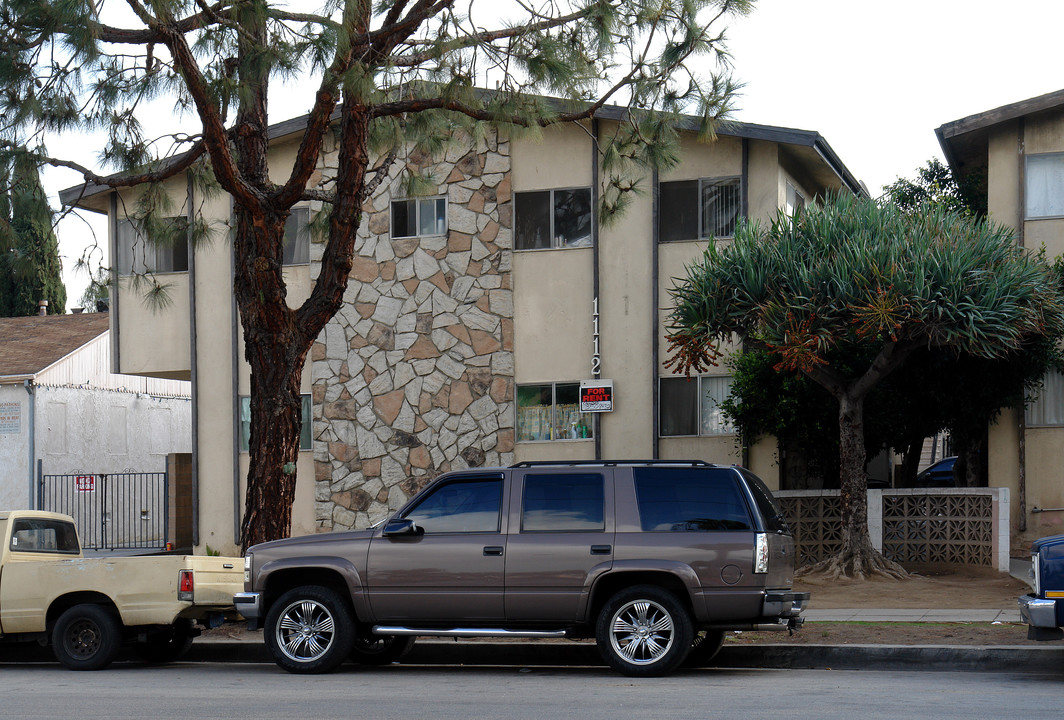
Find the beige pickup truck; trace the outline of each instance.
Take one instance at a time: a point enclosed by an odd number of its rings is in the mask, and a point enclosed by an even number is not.
[[[242,559],[226,557],[167,555],[103,558],[83,558],[73,518],[57,513],[24,510],[0,512],[0,641],[33,641],[51,645],[58,661],[71,670],[96,670],[109,665],[123,643],[131,643],[138,654],[148,662],[164,662],[175,659],[187,649],[202,626],[208,627],[239,618],[232,604],[234,594],[243,588]]]

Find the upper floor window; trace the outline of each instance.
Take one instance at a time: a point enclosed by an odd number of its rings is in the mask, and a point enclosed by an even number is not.
[[[185,217],[177,216],[163,219],[157,222],[150,238],[145,235],[142,228],[129,219],[119,220],[116,227],[117,260],[118,274],[123,275],[131,275],[152,272],[156,273],[183,272],[188,271],[188,250],[187,221]]]
[[[447,233],[447,201],[445,197],[432,197],[401,200],[396,200],[391,203],[391,238],[423,237],[443,235]]]
[[[312,412],[311,395],[304,393],[301,397],[301,417],[300,450],[312,450]],[[240,449],[243,453],[249,451],[251,421],[250,400],[249,396],[240,396]]]
[[[310,228],[310,209],[305,207],[297,207],[292,210],[286,222],[284,233],[283,260],[284,265],[309,264]]]
[[[525,385],[517,387],[517,437],[519,441],[575,440],[593,437],[591,413],[582,413],[579,408],[579,383],[549,383],[534,385]]]
[[[515,226],[515,248],[519,250],[581,247],[590,247],[592,242],[592,213],[590,188],[574,188],[516,193],[514,198]]]
[[[1043,378],[1042,386],[1037,395],[1026,407],[1026,425],[1031,426],[1059,426],[1064,425],[1064,375],[1054,370],[1049,370]]]
[[[732,237],[740,213],[741,199],[741,179],[736,177],[664,182],[659,183],[659,211],[658,230],[660,242]]]
[[[806,204],[806,200],[803,194],[792,184],[788,182],[787,187],[786,213],[789,217],[793,217],[804,209]]]
[[[734,434],[735,429],[725,416],[720,406],[730,393],[733,379],[729,376],[702,376],[697,378],[671,377],[660,379],[659,411],[659,436],[713,436]]]
[[[1064,217],[1064,153],[1026,155],[1026,182],[1025,195],[1026,199],[1025,218],[1030,219],[1057,217]]]

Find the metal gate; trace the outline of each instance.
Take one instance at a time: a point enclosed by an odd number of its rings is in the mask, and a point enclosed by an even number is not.
[[[38,465],[38,509],[68,514],[75,519],[83,549],[94,550],[165,549],[168,536],[168,473],[132,473],[45,475]]]

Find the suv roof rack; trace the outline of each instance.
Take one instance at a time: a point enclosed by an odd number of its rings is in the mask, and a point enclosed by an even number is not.
[[[711,467],[711,464],[701,460],[619,460],[615,461],[597,460],[554,460],[550,461],[523,461],[510,466],[510,468],[524,468],[548,466],[603,466],[610,467],[636,465],[673,466]]]

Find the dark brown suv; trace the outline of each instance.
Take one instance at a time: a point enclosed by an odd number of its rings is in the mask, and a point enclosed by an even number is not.
[[[252,627],[264,627],[266,644],[279,665],[292,672],[325,672],[349,658],[366,663],[386,663],[402,657],[417,636],[594,637],[607,664],[633,677],[664,675],[682,663],[704,664],[718,651],[726,629],[798,628],[808,594],[791,592],[795,543],[773,497],[762,481],[745,469],[694,462],[627,462],[527,462],[510,467],[458,471],[441,476],[386,522],[369,530],[316,535],[261,544],[250,548],[245,559],[245,591],[233,599]]]

